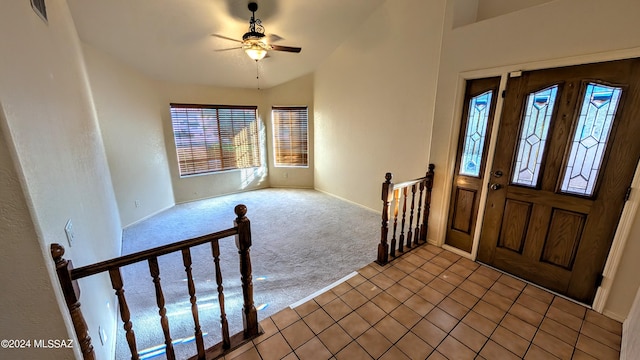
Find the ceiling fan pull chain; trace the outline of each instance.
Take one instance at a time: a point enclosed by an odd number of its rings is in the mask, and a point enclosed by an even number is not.
[[[259,71],[259,67],[258,60],[255,61],[256,65],[256,71],[257,87],[259,91],[260,89],[260,84]]]

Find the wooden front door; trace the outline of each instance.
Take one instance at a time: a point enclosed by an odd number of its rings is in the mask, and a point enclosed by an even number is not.
[[[466,84],[464,106],[459,136],[456,165],[453,180],[445,243],[449,245],[470,253],[472,248],[484,176],[487,150],[490,137],[500,82],[500,77],[468,80]]]
[[[640,61],[635,59],[527,72],[518,77],[511,77],[508,82],[491,174],[503,174],[491,177],[478,253],[478,260],[584,303],[591,304],[608,254],[640,153]]]

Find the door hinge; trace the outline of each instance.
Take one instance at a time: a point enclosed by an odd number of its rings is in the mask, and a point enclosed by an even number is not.
[[[505,98],[506,94],[506,90],[503,90],[501,94],[501,97],[504,98]]]
[[[604,278],[602,274],[597,274],[596,280],[595,283],[595,287],[597,288],[601,286]]]
[[[629,200],[631,195],[632,187],[629,187],[626,192],[624,200],[625,202]]]

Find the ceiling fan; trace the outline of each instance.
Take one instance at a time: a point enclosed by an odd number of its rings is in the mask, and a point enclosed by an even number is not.
[[[281,38],[276,35],[267,36],[260,20],[255,18],[255,13],[258,8],[258,4],[254,2],[250,2],[248,5],[248,9],[252,12],[252,14],[249,24],[249,31],[243,35],[242,40],[238,40],[217,34],[212,34],[212,36],[240,43],[243,44],[239,47],[215,50],[218,51],[223,51],[237,49],[243,49],[251,59],[258,61],[262,59],[267,55],[267,51],[271,50],[298,53],[301,51],[301,47],[293,47],[269,44],[266,39],[268,38],[275,42]]]

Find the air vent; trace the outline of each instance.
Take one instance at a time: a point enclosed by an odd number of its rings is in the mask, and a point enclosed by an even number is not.
[[[48,20],[46,10],[45,0],[30,0],[32,8],[40,17],[45,23],[48,23]]]

